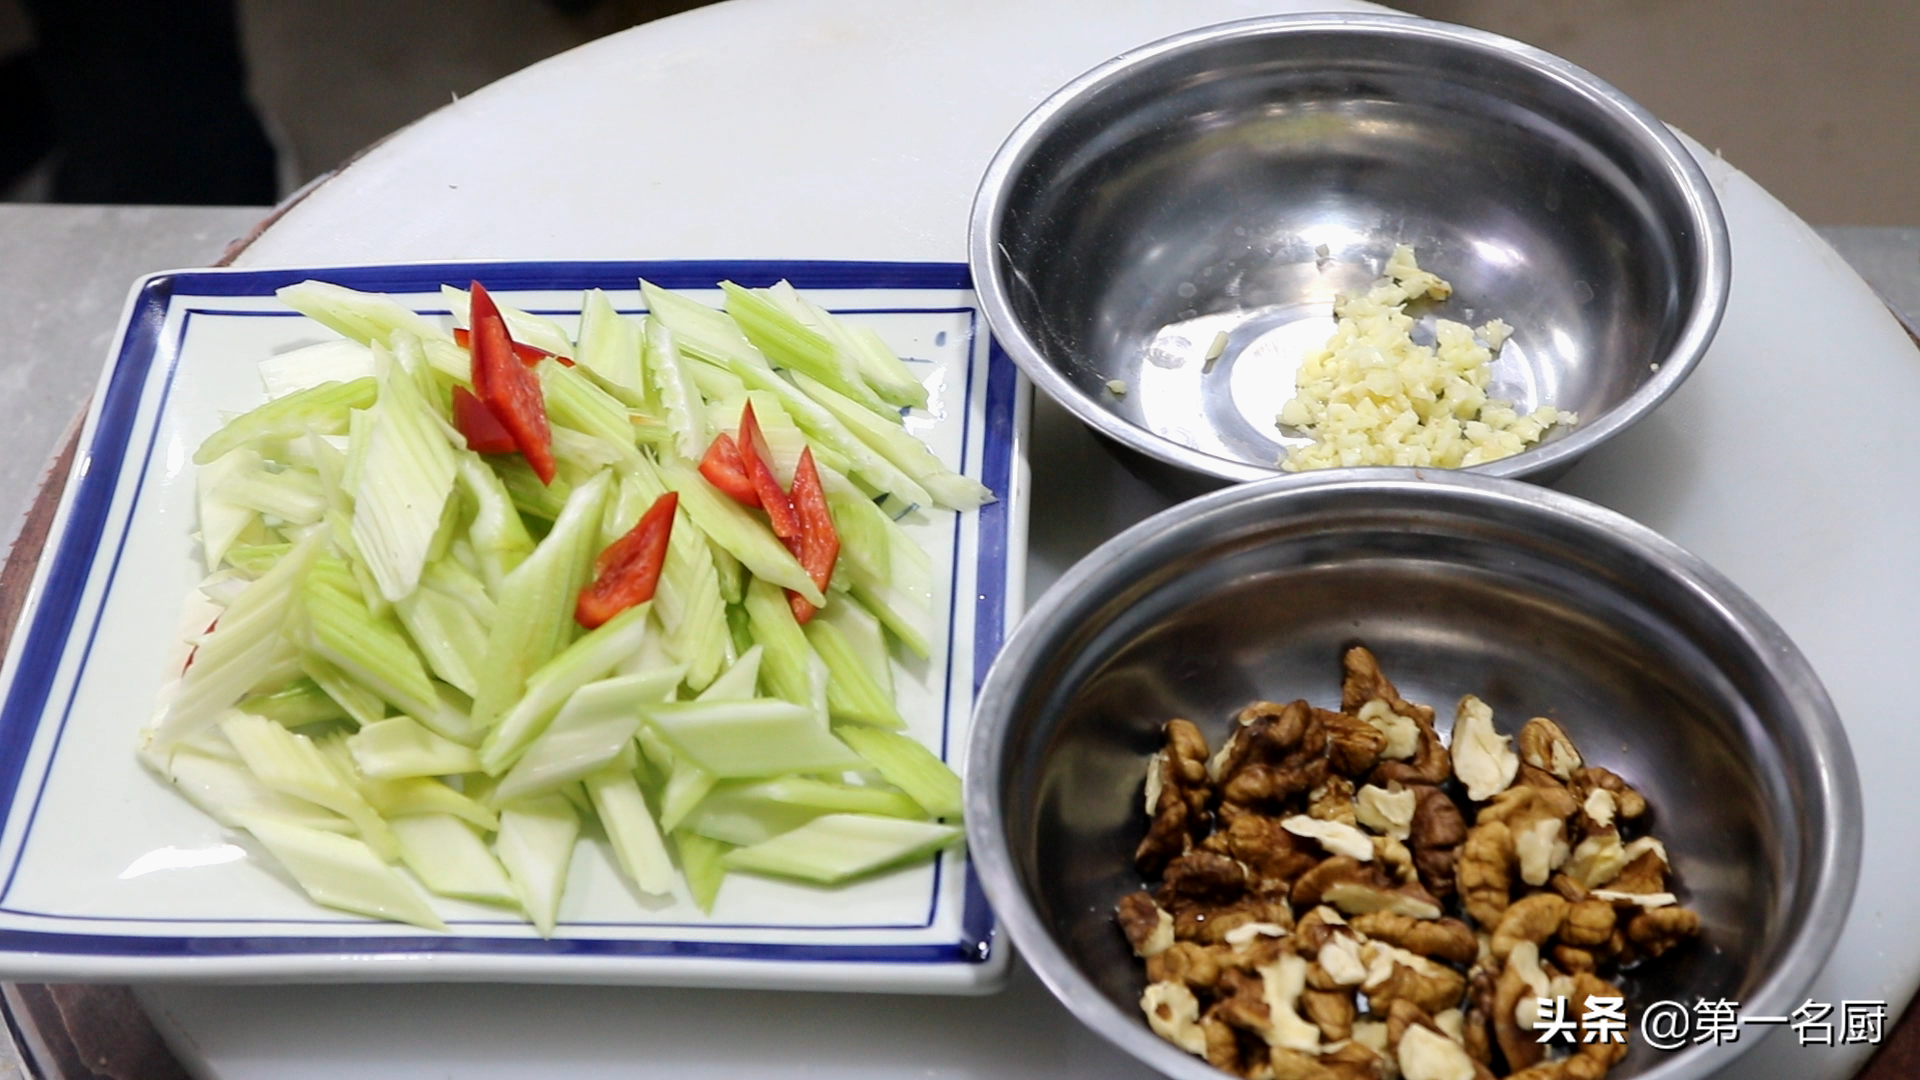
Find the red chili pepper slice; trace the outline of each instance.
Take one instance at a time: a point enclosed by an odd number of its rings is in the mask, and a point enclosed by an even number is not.
[[[747,475],[741,451],[731,436],[723,432],[716,437],[699,466],[700,472],[716,488],[736,501],[750,508],[760,508],[761,504],[757,490]]]
[[[768,513],[770,525],[776,537],[786,540],[799,534],[800,525],[790,498],[773,471],[771,453],[749,400],[743,410],[737,445],[742,458],[745,474],[756,490],[760,507]]]
[[[464,437],[470,450],[483,454],[501,454],[514,452],[517,448],[511,436],[485,404],[463,386],[455,385],[452,394],[453,417],[456,428]]]
[[[539,380],[516,357],[505,323],[484,287],[475,280],[471,290],[471,305],[473,382],[477,396],[494,415],[544,484],[550,484],[556,472],[551,447],[551,434]]]
[[[804,447],[795,472],[792,493],[793,506],[800,525],[797,557],[818,588],[824,593],[828,588],[841,544],[810,449]],[[790,606],[798,622],[806,624],[816,610],[814,605],[789,591]]]
[[[574,362],[568,358],[539,348],[535,346],[515,341],[513,345],[514,353],[529,367],[535,367],[540,360],[551,358],[568,367],[574,366]],[[471,334],[467,328],[456,327],[453,331],[454,342],[459,346],[470,348]]]
[[[582,590],[576,605],[575,621],[590,630],[599,627],[623,611],[653,598],[667,553],[678,500],[677,492],[667,492],[656,501],[629,532],[604,550],[596,560],[593,581]]]

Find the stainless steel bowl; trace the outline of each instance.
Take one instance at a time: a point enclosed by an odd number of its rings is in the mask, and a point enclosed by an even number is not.
[[[1303,353],[1331,334],[1333,296],[1373,282],[1396,244],[1412,244],[1422,265],[1454,283],[1454,298],[1423,313],[1478,324],[1496,315],[1517,329],[1493,366],[1495,394],[1530,408],[1543,403],[1577,411],[1580,423],[1511,458],[1473,468],[1487,475],[1549,478],[1656,407],[1694,368],[1718,327],[1729,287],[1728,237],[1716,197],[1694,160],[1664,125],[1612,87],[1557,57],[1491,34],[1409,17],[1353,14],[1269,17],[1223,24],[1144,45],[1088,72],[1047,99],[1014,130],[985,173],[972,213],[969,263],[992,329],[1027,376],[1086,423],[1127,447],[1217,483],[1270,476],[1288,447],[1308,441],[1275,427]],[[1225,352],[1209,365],[1205,358],[1220,331],[1230,335]]]
[[[1148,1031],[1137,1003],[1145,977],[1111,918],[1118,897],[1141,886],[1131,855],[1147,826],[1141,795],[1146,764],[1167,718],[1190,718],[1219,746],[1235,710],[1255,699],[1338,701],[1342,647],[1364,641],[1408,699],[1434,704],[1444,720],[1464,692],[1482,696],[1509,735],[1534,714],[1558,719],[1591,762],[1616,770],[1648,795],[1686,901],[1703,916],[1703,938],[1628,979],[1633,1016],[1646,1001],[1728,997],[1752,1015],[1786,1015],[1798,1006],[1838,936],[1855,886],[1861,845],[1861,794],[1844,731],[1814,672],[1776,624],[1716,571],[1641,525],[1585,501],[1517,481],[1436,470],[1374,469],[1283,477],[1217,492],[1170,509],[1111,540],[1072,569],[1030,612],[997,659],[979,697],[967,764],[966,810],[971,853],[993,907],[1032,967],[1079,1019],[1166,1075],[1199,1079],[1219,1074]],[[1756,1040],[1663,1053],[1638,1043],[1614,1077],[1698,1078],[1730,1062]]]

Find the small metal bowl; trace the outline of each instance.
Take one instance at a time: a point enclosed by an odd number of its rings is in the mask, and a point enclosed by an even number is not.
[[[1619,514],[1533,484],[1441,470],[1368,469],[1282,477],[1220,491],[1169,509],[1103,545],[1066,574],[1030,612],[997,659],[979,697],[967,760],[966,813],[970,850],[990,902],[1032,969],[1083,1022],[1165,1075],[1199,1080],[1220,1075],[1149,1031],[1138,1004],[1146,977],[1113,921],[1116,900],[1142,885],[1131,855],[1148,827],[1141,796],[1147,762],[1169,717],[1187,717],[1218,747],[1237,709],[1257,699],[1338,703],[1343,648],[1365,642],[1408,700],[1432,704],[1446,723],[1463,693],[1482,697],[1507,735],[1535,714],[1557,719],[1591,763],[1615,770],[1647,795],[1684,901],[1702,915],[1703,936],[1627,979],[1631,1017],[1652,1000],[1735,999],[1751,1015],[1786,1015],[1798,1007],[1841,930],[1858,877],[1862,804],[1852,756],[1833,706],[1801,653],[1752,601],[1695,557]],[[1659,1053],[1638,1037],[1614,1078],[1697,1079],[1728,1064],[1755,1040]]]
[[[1087,424],[1126,447],[1204,478],[1205,486],[1271,476],[1288,448],[1311,440],[1275,426],[1303,354],[1330,336],[1334,295],[1366,289],[1399,243],[1456,287],[1451,301],[1412,309],[1430,334],[1433,315],[1477,325],[1497,316],[1516,329],[1493,365],[1493,397],[1577,411],[1580,421],[1515,456],[1472,468],[1486,475],[1549,478],[1650,411],[1685,379],[1709,344],[1723,312],[1730,280],[1727,230],[1716,198],[1696,162],[1667,127],[1612,87],[1557,57],[1495,35],[1416,18],[1355,14],[1268,17],[1221,24],[1142,46],[1088,72],[1048,98],[1016,128],[987,169],[972,210],[971,272],[993,331],[1028,377]],[[1207,362],[1219,332],[1229,335],[1224,353]]]

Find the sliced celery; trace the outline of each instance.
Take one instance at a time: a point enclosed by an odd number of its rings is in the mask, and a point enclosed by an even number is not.
[[[668,648],[677,660],[687,665],[687,684],[696,690],[708,685],[728,656],[724,601],[710,543],[683,507],[678,509],[670,536],[668,554],[653,603],[669,636]],[[619,513],[611,518],[610,539],[624,534],[667,489],[650,458],[643,455],[640,467],[621,479]]]
[[[829,813],[860,813],[907,819],[924,819],[927,815],[915,801],[900,792],[826,782],[804,777],[792,776],[763,781],[736,781],[718,785],[685,819],[680,828],[735,845],[755,845]]]
[[[936,504],[951,510],[969,510],[994,500],[992,492],[978,482],[947,469],[923,442],[899,425],[878,417],[869,409],[804,374],[797,374],[796,381],[811,397],[868,445],[923,487],[935,498]]]
[[[243,465],[222,478],[221,498],[235,506],[259,512],[289,526],[306,526],[318,521],[327,513],[328,505],[319,477],[305,470],[290,468],[276,472],[263,467],[247,468]],[[228,453],[222,461],[244,454],[245,450]],[[258,466],[259,460],[256,454],[253,463]]]
[[[578,595],[588,578],[598,539],[598,527],[609,483],[606,473],[573,490],[552,529],[531,555],[504,579],[496,597],[497,612],[471,713],[472,722],[479,728],[491,728],[525,692],[527,677],[572,642],[577,626],[573,617]]]
[[[289,728],[350,718],[348,713],[311,678],[303,677],[272,693],[246,698],[237,706],[241,711],[273,720]]]
[[[613,761],[632,742],[640,723],[640,707],[666,701],[685,671],[679,667],[589,682],[571,693],[558,713],[500,780],[491,800],[499,804],[542,793],[583,778]]]
[[[334,339],[305,346],[274,355],[261,362],[258,369],[267,397],[271,400],[330,382],[344,383],[376,374],[371,349],[358,341]]]
[[[496,853],[506,869],[518,900],[543,937],[551,937],[557,924],[559,906],[581,824],[571,802],[562,795],[551,794],[520,802],[502,811],[495,846]]]
[[[196,466],[209,464],[232,450],[261,439],[294,437],[315,430],[328,434],[343,434],[348,431],[349,411],[366,408],[374,403],[378,392],[374,378],[360,378],[346,383],[330,382],[268,402],[232,420],[202,443],[193,456]]]
[[[876,769],[887,782],[899,788],[937,818],[958,819],[962,812],[962,783],[952,769],[916,740],[905,735],[869,727],[847,726],[836,729],[835,733]]]
[[[721,778],[768,776],[789,773],[829,772],[862,766],[863,760],[817,723],[812,708],[774,699],[759,699],[742,702],[698,702],[658,705],[646,710],[648,718],[677,751]]]
[[[577,369],[550,362],[539,364],[538,372],[549,417],[554,426],[567,428],[597,437],[613,447],[622,465],[636,456],[634,428],[626,406],[600,389]]]
[[[794,878],[826,884],[834,884],[927,857],[959,841],[963,835],[958,827],[893,818],[854,814],[830,814],[815,819],[798,828],[749,847],[742,847],[723,856],[723,864],[732,870]]]
[[[852,358],[844,355],[828,340],[765,296],[730,282],[721,282],[721,288],[726,296],[727,311],[752,343],[774,364],[796,375],[803,374],[830,386],[849,397],[867,402],[871,408],[884,411],[889,408],[861,379]]]
[[[624,470],[631,469],[638,456],[637,450],[630,446],[624,448],[608,440],[554,423],[550,428],[552,453],[556,463],[558,476],[553,486],[572,481],[612,466],[619,466]]]
[[[810,602],[824,604],[824,596],[790,551],[773,534],[770,528],[744,507],[716,491],[695,468],[680,463],[662,461],[659,470],[668,487],[680,494],[680,504],[715,546],[729,552],[755,576],[780,587],[792,589]]]
[[[675,437],[674,446],[680,456],[688,461],[698,462],[704,454],[710,438],[698,389],[681,361],[673,333],[661,320],[649,320],[644,329],[645,348],[644,365],[662,407],[664,418]]]
[[[703,912],[711,914],[726,872],[722,859],[732,846],[716,840],[683,831],[673,833],[674,844],[693,899]]]
[[[428,583],[394,605],[394,611],[434,675],[469,695],[478,692],[478,668],[484,663],[487,640],[487,625],[477,619],[471,606]],[[480,599],[486,600],[483,589]]]
[[[778,587],[757,578],[749,583],[743,603],[753,639],[764,650],[760,674],[761,680],[773,696],[798,704],[810,704],[813,696],[813,685],[809,669],[812,647],[793,615],[786,596]]]
[[[526,677],[524,693],[490,730],[482,744],[481,761],[486,771],[496,776],[509,767],[546,728],[564,704],[587,684],[603,679],[641,646],[648,634],[649,603],[630,608],[569,645]],[[666,688],[678,683],[678,675]]]
[[[911,408],[925,408],[929,401],[928,392],[908,366],[871,327],[849,323],[812,303],[796,297],[812,313],[817,330],[853,358],[862,377],[882,399],[893,405]]]
[[[809,439],[782,409],[777,413],[763,410],[756,400],[755,409],[770,450],[775,471],[782,483],[789,486],[803,450],[811,450],[816,466],[843,473],[850,467],[847,459],[824,443]],[[740,411],[736,408],[731,411],[736,420]],[[767,396],[755,392],[751,398]],[[765,419],[772,414],[776,419]]]
[[[817,613],[810,626],[823,623],[833,626],[845,640],[849,648],[890,705],[894,702],[893,665],[884,629],[878,619],[851,595],[840,595]]]
[[[148,730],[146,742],[151,752],[162,753],[177,741],[213,726],[225,710],[253,690],[266,673],[296,653],[282,631],[290,612],[295,608],[301,581],[320,553],[322,538],[316,534],[305,537],[222,613],[214,630],[201,641],[173,696],[163,703]]]
[[[499,814],[468,794],[455,790],[439,779],[419,777],[390,780],[361,777],[355,785],[374,809],[388,820],[428,814],[449,814],[488,832],[498,830]],[[468,787],[475,786],[470,776]]]
[[[434,930],[447,931],[445,924],[418,891],[388,865],[371,846],[355,838],[289,824],[262,817],[246,818],[244,825],[288,871],[316,903],[372,917],[401,921]]]
[[[712,790],[719,780],[715,775],[688,759],[681,759],[673,763],[660,798],[660,826],[669,831],[676,828]]]
[[[519,903],[503,867],[470,825],[449,814],[437,813],[395,818],[390,824],[399,842],[401,859],[430,891],[444,896],[517,907]]]
[[[671,329],[677,341],[686,352],[729,368],[742,365],[769,371],[768,361],[746,337],[736,322],[725,313],[673,292],[658,287],[642,279],[639,283],[645,302],[652,313],[648,322],[658,321]]]
[[[830,716],[836,721],[847,721],[898,730],[907,726],[894,705],[892,694],[872,677],[853,644],[837,625],[816,616],[804,629],[805,638],[830,671],[827,686]],[[838,599],[828,609],[838,606]]]
[[[339,667],[311,652],[303,652],[299,658],[299,664],[306,677],[312,681],[335,703],[338,708],[359,725],[375,723],[389,715],[387,704],[381,696],[362,686]]]
[[[390,359],[378,348],[374,355],[381,368],[380,397],[372,412],[371,429],[352,519],[352,537],[384,600],[395,603],[414,592],[441,523],[445,503],[452,491],[458,469],[454,453],[414,380],[407,356],[418,357],[417,339],[409,335],[399,337],[400,350]]]
[[[574,345],[564,329],[552,319],[522,310],[501,302],[495,297],[495,303],[514,342],[536,348],[557,356],[574,358]],[[442,297],[450,309],[455,326],[467,329],[470,325],[470,297],[468,291],[446,283],[441,289]]]
[[[602,290],[594,289],[586,292],[583,297],[578,346],[574,358],[577,364],[604,382],[626,392],[625,403],[644,407],[647,395],[642,360],[640,326],[617,312]]]
[[[447,338],[446,331],[436,322],[416,313],[384,295],[365,293],[328,283],[311,280],[277,290],[277,297],[289,306],[362,345],[389,344],[395,330],[404,330],[422,339]]]
[[[304,800],[291,797],[266,787],[242,764],[182,746],[168,760],[168,777],[192,803],[224,826],[240,829],[246,817],[264,818],[327,831],[346,832],[354,830],[350,821]]]
[[[762,646],[754,645],[741,653],[737,660],[722,674],[711,682],[698,696],[698,701],[720,701],[749,700],[756,696],[758,677],[765,651]]]
[[[475,751],[436,734],[410,717],[399,716],[368,725],[345,740],[361,772],[368,777],[382,779],[454,775],[479,770],[479,761]]]
[[[291,543],[237,544],[227,549],[224,560],[226,564],[251,578],[258,578],[268,571],[279,558],[291,550]]]
[[[507,574],[516,568],[534,549],[534,541],[527,532],[500,477],[477,454],[465,453],[457,456],[459,478],[474,513],[468,535],[488,589],[497,593]]]
[[[239,447],[204,465],[196,475],[196,493],[201,544],[206,568],[210,571],[217,569],[226,558],[239,537],[256,518],[256,511],[249,507],[237,504],[223,493],[224,485],[234,477],[264,470],[259,454],[251,449]]]
[[[517,455],[492,456],[488,461],[510,498],[512,507],[524,514],[545,521],[554,521],[564,509],[566,500],[571,491],[571,486],[565,478],[557,476],[551,484],[541,481],[524,458]]]
[[[330,556],[317,562],[315,574],[310,574],[301,598],[308,618],[312,651],[406,714],[417,717],[437,710],[437,698],[425,669],[396,622],[374,616],[361,598],[357,585],[344,587],[339,575],[347,570],[337,558]],[[331,566],[334,573],[321,572]]]
[[[642,892],[658,896],[671,895],[674,877],[673,866],[657,826],[631,771],[615,765],[595,772],[584,779],[586,788],[621,868]]]
[[[382,818],[351,783],[336,770],[312,740],[265,719],[231,711],[219,726],[250,771],[268,788],[316,804],[349,819],[361,837],[383,858],[392,858],[397,852],[396,843]]]
[[[435,683],[437,707],[430,715],[415,717],[430,730],[443,737],[462,745],[477,748],[484,737],[484,731],[473,724],[470,717],[471,698],[455,688],[443,683]]]

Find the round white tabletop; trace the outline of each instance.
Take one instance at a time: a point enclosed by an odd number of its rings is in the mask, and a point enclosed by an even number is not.
[[[964,261],[967,214],[977,179],[1004,134],[1052,88],[1123,49],[1193,26],[1256,14],[1365,5],[1272,0],[983,0],[736,0],[619,34],[537,65],[419,121],[313,190],[242,252],[238,266],[313,265],[452,259],[796,258]],[[1920,515],[1905,465],[1920,455],[1920,353],[1850,268],[1804,224],[1725,161],[1704,158],[1728,217],[1734,252],[1733,294],[1722,330],[1702,368],[1658,413],[1584,462],[1557,486],[1627,513],[1706,557],[1761,602],[1807,653],[1840,708],[1859,761],[1868,822],[1860,890],[1839,945],[1811,993],[1814,1001],[1883,1000],[1897,1017],[1920,978],[1920,857],[1897,823],[1920,812],[1920,788],[1906,773],[1920,757],[1920,732],[1891,679],[1920,637],[1920,562],[1911,555]],[[317,1077],[754,1076],[1131,1077],[1149,1074],[1082,1029],[1023,972],[1006,993],[983,999],[501,986],[167,987],[144,990],[145,1002],[198,1070],[222,1080]],[[1057,408],[1035,402],[1030,597],[1103,538],[1166,505]],[[1741,1076],[1837,1078],[1856,1070],[1872,1046],[1799,1048],[1783,1028],[1741,1060]]]

